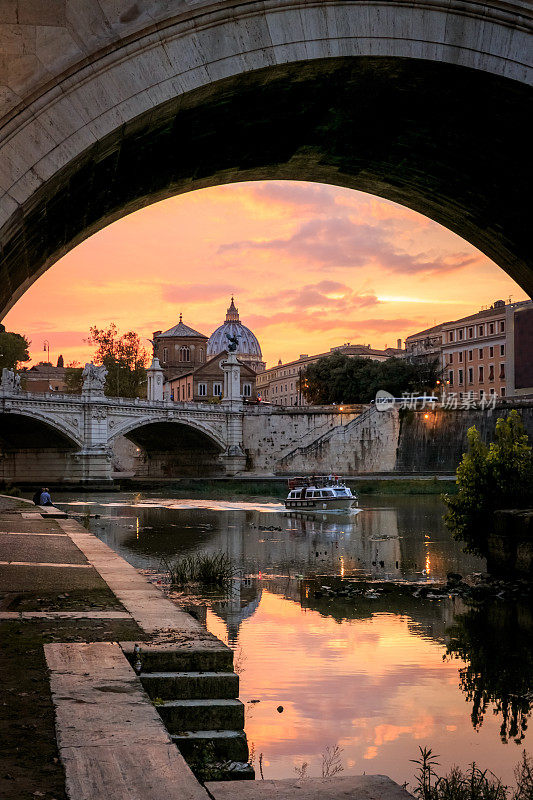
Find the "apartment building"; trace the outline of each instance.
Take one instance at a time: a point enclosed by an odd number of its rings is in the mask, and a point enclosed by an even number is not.
[[[458,320],[446,322],[407,337],[406,342],[406,356],[413,358],[439,358],[442,368],[442,381],[448,392],[455,392],[460,399],[467,397],[477,400],[495,395],[499,397],[513,397],[533,394],[533,302],[527,301],[506,304],[503,300],[498,300],[490,307]]]
[[[492,307],[456,321],[445,323],[442,327],[442,356],[443,378],[449,390],[477,399],[496,394],[499,397],[505,397],[507,393],[507,309],[504,301],[496,301]]]
[[[276,366],[257,374],[256,385],[257,395],[263,400],[277,405],[294,406],[308,404],[299,389],[299,381],[306,367],[315,362],[320,358],[339,352],[351,357],[362,357],[380,361],[383,361],[394,356],[403,356],[404,352],[401,346],[401,340],[398,340],[397,348],[387,348],[383,350],[373,349],[370,345],[346,343],[342,345],[331,348],[329,352],[314,355],[302,354],[294,361],[284,363],[280,360]]]

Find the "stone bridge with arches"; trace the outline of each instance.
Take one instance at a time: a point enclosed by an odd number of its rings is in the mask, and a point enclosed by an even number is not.
[[[31,483],[37,481],[101,484],[111,483],[124,453],[124,439],[129,440],[129,462],[135,464],[135,475],[147,477],[231,475],[244,469],[245,459],[242,444],[242,404],[222,403],[216,405],[105,397],[102,393],[89,393],[85,395],[45,394],[0,390],[0,480]],[[122,448],[116,448],[116,442],[122,442]]]
[[[394,470],[399,430],[398,415],[378,413],[373,406],[344,406],[342,412],[334,407],[292,407],[246,405],[240,400],[223,400],[218,404],[116,398],[104,396],[103,391],[85,391],[82,395],[26,392],[5,382],[0,387],[0,482],[65,484],[110,485],[115,481],[236,476],[257,477],[333,470],[342,474]]]

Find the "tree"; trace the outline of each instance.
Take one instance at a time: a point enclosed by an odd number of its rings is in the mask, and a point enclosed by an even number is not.
[[[444,520],[456,539],[463,540],[466,544],[465,551],[486,557],[488,537],[493,528],[493,512],[498,509],[531,507],[533,503],[533,455],[519,412],[513,408],[507,418],[498,418],[495,429],[495,440],[487,447],[474,425],[468,431],[468,448],[457,470],[458,494],[451,496],[445,494],[444,499],[449,508]]]
[[[140,339],[137,333],[130,331],[119,337],[117,326],[113,323],[106,329],[99,329],[93,325],[90,330],[89,343],[97,346],[94,358],[95,363],[105,366],[108,371],[105,389],[105,394],[109,396],[135,397],[144,396],[146,391],[146,375],[147,353],[140,343]]]
[[[438,362],[418,363],[394,357],[382,362],[362,357],[350,357],[340,353],[336,353],[321,358],[306,368],[301,377],[301,391],[308,402],[319,404],[343,403],[369,403],[380,388],[398,397],[404,392],[413,392],[417,394],[427,391],[433,391],[439,376]]]
[[[0,326],[0,373],[3,368],[11,370],[16,370],[20,363],[30,361],[30,356],[28,350],[30,343],[26,337],[20,334],[13,332],[6,332],[4,326]]]

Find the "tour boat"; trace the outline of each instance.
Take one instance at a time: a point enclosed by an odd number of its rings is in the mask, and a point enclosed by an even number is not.
[[[334,510],[346,510],[357,504],[358,499],[338,476],[324,476],[300,477],[288,479],[289,491],[284,506],[288,509],[300,509],[321,511]]]

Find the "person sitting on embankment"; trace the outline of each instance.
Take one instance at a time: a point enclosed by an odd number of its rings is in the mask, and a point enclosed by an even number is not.
[[[44,488],[40,496],[40,503],[38,503],[42,506],[52,506],[53,504],[51,500],[51,497],[48,488]]]

